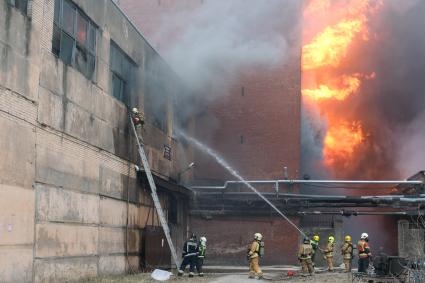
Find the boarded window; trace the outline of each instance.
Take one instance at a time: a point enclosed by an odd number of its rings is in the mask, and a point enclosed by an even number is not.
[[[60,58],[65,64],[73,66],[83,74],[88,79],[93,80],[96,65],[95,62],[96,54],[95,50],[96,42],[96,33],[97,27],[83,12],[83,11],[70,1],[66,0],[55,0],[54,23],[52,45],[52,52]]]
[[[110,57],[111,82],[112,96],[113,96],[127,105],[130,105],[130,93],[132,81],[132,76],[136,68],[136,64],[119,48],[117,44],[112,41],[111,40]]]

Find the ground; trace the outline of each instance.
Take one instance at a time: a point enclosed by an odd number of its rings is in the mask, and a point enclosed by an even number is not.
[[[265,273],[265,279],[261,280],[250,279],[247,277],[247,273],[212,273],[206,274],[206,276],[202,278],[198,277],[190,278],[187,275],[181,278],[173,276],[170,280],[164,282],[177,282],[184,283],[189,282],[204,283],[227,283],[231,282],[240,283],[269,282],[306,282],[329,283],[337,283],[352,282],[350,277],[347,273],[337,272],[332,273],[324,272],[318,273],[313,276],[304,277],[297,275],[290,277],[286,276],[286,273],[281,272]],[[148,283],[159,282],[151,278],[149,273],[142,273],[142,274],[122,276],[113,276],[96,278],[85,282],[90,283],[125,283],[148,282]]]

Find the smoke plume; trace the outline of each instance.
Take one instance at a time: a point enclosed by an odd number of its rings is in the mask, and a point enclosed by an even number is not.
[[[299,1],[289,0],[271,0],[267,1],[245,0],[204,0],[201,5],[194,7],[192,11],[179,12],[173,11],[163,16],[163,25],[156,36],[162,38],[169,38],[173,42],[165,47],[164,54],[167,60],[182,78],[197,94],[209,92],[208,97],[213,99],[218,95],[226,94],[226,85],[238,76],[241,71],[247,68],[255,68],[259,65],[271,68],[277,64],[282,64],[287,56],[291,43],[296,37],[297,22],[299,10]]]

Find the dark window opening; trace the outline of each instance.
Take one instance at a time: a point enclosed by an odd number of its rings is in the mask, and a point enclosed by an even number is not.
[[[9,5],[10,5],[18,9],[22,14],[27,15],[28,7],[28,0],[8,0]]]
[[[79,71],[88,79],[93,80],[96,64],[95,65],[96,51],[96,33],[97,27],[78,7],[68,0],[56,0],[55,3],[54,20],[52,46],[52,52],[62,60],[65,64],[73,66]]]
[[[132,81],[132,76],[137,65],[119,48],[117,44],[111,41],[110,58],[111,82],[112,96],[121,101],[127,105],[130,105],[130,89]]]
[[[169,201],[168,206],[168,222],[172,224],[178,224],[178,205],[177,200],[174,196],[170,195],[169,194],[168,201]]]
[[[243,85],[241,88],[241,96],[244,96],[245,94],[245,89]]]
[[[244,142],[244,136],[242,135],[240,135],[240,143],[243,144]]]

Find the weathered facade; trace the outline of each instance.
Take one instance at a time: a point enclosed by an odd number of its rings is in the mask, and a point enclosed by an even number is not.
[[[142,132],[145,139],[147,155],[157,182],[160,196],[171,226],[172,236],[179,248],[186,234],[188,197],[187,191],[174,181],[180,169],[177,162],[177,141],[172,138],[174,96],[183,89],[175,75],[130,22],[112,0],[98,0],[94,1],[42,0],[18,1],[0,0],[0,149],[0,282],[59,282],[106,274],[114,274],[140,270],[144,264],[145,226],[159,226],[152,204],[148,187],[142,178],[137,178],[133,165],[138,164],[135,141],[129,130],[127,106],[143,108],[147,121]]]

